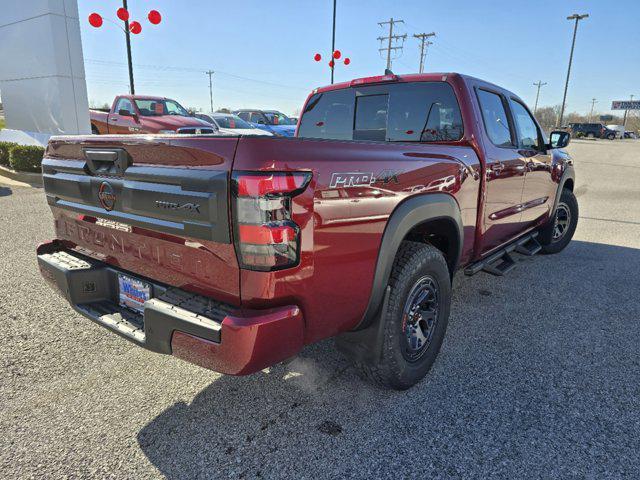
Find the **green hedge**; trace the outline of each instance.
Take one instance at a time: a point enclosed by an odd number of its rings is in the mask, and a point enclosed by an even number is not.
[[[11,168],[17,171],[32,172],[41,172],[41,165],[44,152],[44,148],[37,146],[31,146],[15,145],[10,150],[10,156],[9,161]]]
[[[9,161],[10,151],[13,147],[17,145],[17,144],[10,142],[0,142],[0,165],[8,167],[9,165]]]

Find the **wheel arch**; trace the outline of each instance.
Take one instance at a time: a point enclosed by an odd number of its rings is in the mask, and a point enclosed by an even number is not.
[[[430,243],[443,252],[452,278],[458,264],[462,251],[464,237],[462,220],[459,205],[451,195],[439,193],[435,193],[412,197],[399,204],[390,216],[384,231],[378,254],[372,287],[368,304],[362,319],[355,329],[364,329],[372,324],[383,303],[386,289],[397,251],[403,241],[408,239],[425,243]],[[417,240],[416,236],[422,236],[422,240]],[[428,239],[425,234],[434,237]]]
[[[556,192],[553,208],[551,214],[551,218],[555,214],[557,206],[559,202],[562,192],[564,188],[568,188],[572,191],[574,190],[575,182],[575,173],[573,165],[568,165],[565,169],[560,180],[558,184],[558,188]]]

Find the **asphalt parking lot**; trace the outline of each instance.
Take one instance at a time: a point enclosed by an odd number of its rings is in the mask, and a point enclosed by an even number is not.
[[[581,219],[573,241],[561,255],[521,258],[518,268],[503,279],[482,273],[472,277],[456,276],[449,332],[433,370],[423,382],[408,392],[386,392],[363,382],[329,341],[306,348],[296,360],[249,377],[227,377],[135,347],[78,315],[43,282],[37,270],[34,246],[53,235],[51,217],[41,189],[0,184],[0,360],[0,477],[5,478],[309,478],[640,478],[640,141],[574,141],[568,149],[575,159]]]

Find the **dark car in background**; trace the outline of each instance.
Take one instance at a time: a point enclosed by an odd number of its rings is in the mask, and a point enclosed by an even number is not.
[[[584,136],[588,138],[605,138],[613,141],[616,137],[616,132],[607,128],[602,123],[571,123],[569,126],[573,137]]]

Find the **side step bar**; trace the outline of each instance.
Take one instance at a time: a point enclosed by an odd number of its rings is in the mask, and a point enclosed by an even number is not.
[[[530,256],[534,255],[540,251],[542,247],[537,239],[538,232],[533,232],[522,237],[510,244],[487,257],[472,264],[464,269],[464,273],[470,276],[482,271],[498,276],[502,276],[511,271],[517,265],[511,253],[515,252],[523,255]]]

